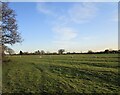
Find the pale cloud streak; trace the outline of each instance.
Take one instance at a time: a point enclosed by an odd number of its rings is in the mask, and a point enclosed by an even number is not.
[[[55,42],[55,45],[59,46],[57,47],[62,47],[60,46],[67,48],[74,47],[79,44],[78,43],[78,42],[75,41],[75,40],[79,34],[80,33],[77,33],[81,31],[77,31],[73,28],[69,27],[68,28],[69,24],[76,24],[74,25],[86,23],[90,21],[96,16],[97,12],[97,7],[96,9],[95,4],[91,3],[76,3],[66,11],[64,12],[66,13],[62,13],[65,15],[61,15],[57,17],[59,18],[55,21],[54,29],[55,28],[54,32],[55,32],[55,38],[56,38],[54,42]],[[58,25],[59,27],[60,28],[56,28]]]
[[[37,3],[36,7],[37,11],[46,15],[53,15],[54,13],[52,9],[49,9],[51,8],[47,6],[46,3],[42,2],[38,3]]]
[[[94,6],[96,5],[92,3],[78,3],[74,5],[73,6],[70,10],[69,8],[68,13],[69,17],[71,20],[71,22],[78,23],[84,23],[89,21],[95,17],[98,9]]]
[[[76,38],[77,35],[77,32],[73,29],[69,27],[56,27],[53,30],[55,32],[57,40],[58,38],[60,39],[61,41],[68,41],[68,40],[72,40],[72,39]],[[59,38],[60,37],[60,38]]]
[[[74,43],[74,40],[77,36],[77,31],[69,27],[55,27],[53,30],[55,34],[55,39],[53,43],[54,43],[56,47],[63,48],[69,48],[71,45],[71,48]]]
[[[92,3],[88,2],[86,3],[74,3],[68,10],[64,11],[62,15],[58,15],[56,20],[55,23],[55,24],[58,23],[61,25],[67,25],[72,23],[75,24],[82,24],[87,23],[91,21],[93,20],[91,19],[94,19],[97,15],[98,9],[95,4],[96,3]]]
[[[37,3],[37,7],[36,5],[37,11],[39,11],[39,12],[47,15],[51,15],[51,13],[53,17],[55,14],[57,18],[55,18],[55,22],[57,19],[57,23],[58,22],[66,24],[71,23],[76,23],[87,22],[93,19],[97,14],[98,9],[97,8],[95,5],[95,3],[86,2],[82,3],[81,2],[75,3],[73,3],[69,9],[62,12],[64,13],[60,14],[57,13],[60,13],[54,10],[54,6],[50,5],[51,6],[47,6],[50,4],[45,3],[41,2],[43,3]],[[62,10],[57,10],[60,11]]]
[[[66,9],[64,10],[62,14],[57,14],[57,12],[49,6],[49,7],[44,3],[38,3],[37,6],[37,10],[39,10],[39,12],[53,17],[54,16],[55,18],[53,22],[52,20],[53,26],[52,28],[51,26],[52,33],[53,31],[54,39],[53,43],[56,47],[60,48],[60,47],[64,48],[75,47],[76,43],[75,39],[76,39],[79,33],[77,32],[80,32],[74,29],[74,28],[69,26],[70,24],[74,24],[74,25],[86,23],[90,21],[95,17],[97,13],[97,9],[95,5],[96,4],[90,3],[73,3],[73,5],[66,10]],[[59,9],[58,11],[60,11]]]

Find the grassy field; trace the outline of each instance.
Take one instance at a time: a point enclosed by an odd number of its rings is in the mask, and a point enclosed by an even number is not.
[[[21,56],[23,57],[18,56],[14,56],[8,57],[12,60],[10,62],[6,63],[3,64],[3,93],[18,93],[22,92],[27,93],[40,93],[45,92],[53,94],[58,93],[58,94],[63,93],[114,93],[118,93],[120,88],[118,84],[118,67],[119,69],[118,62],[118,54],[81,54],[77,55],[73,55],[72,54],[73,58],[71,58],[71,55],[43,55],[40,59],[38,55]]]

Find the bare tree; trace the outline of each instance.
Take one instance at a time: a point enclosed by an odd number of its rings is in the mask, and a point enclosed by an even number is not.
[[[36,51],[35,52],[36,55],[40,55],[40,51],[38,50]]]
[[[21,55],[23,55],[23,52],[21,51],[18,53]]]
[[[88,50],[88,54],[90,54],[95,53],[91,50]]]
[[[17,42],[21,42],[21,40],[20,33],[16,30],[18,30],[18,27],[16,21],[16,17],[15,19],[16,14],[15,14],[14,10],[13,10],[8,7],[8,3],[2,3],[2,25],[1,23],[2,31],[2,44],[11,44],[11,45],[16,43]]]
[[[0,6],[3,6],[1,7],[0,8],[0,13],[1,13],[0,17],[2,18],[0,22],[0,28],[2,31],[2,35],[0,39],[1,39],[1,40],[0,44],[2,45],[3,48],[3,45],[9,44],[13,45],[13,44],[21,42],[21,37],[19,32],[18,31],[18,27],[16,21],[16,15],[14,11],[13,9],[12,11],[12,9],[8,7],[8,3],[2,2],[1,2]]]
[[[45,54],[45,51],[43,50],[42,49],[40,53],[43,55]]]
[[[59,49],[58,52],[60,54],[64,54],[62,53],[66,51],[63,49]]]

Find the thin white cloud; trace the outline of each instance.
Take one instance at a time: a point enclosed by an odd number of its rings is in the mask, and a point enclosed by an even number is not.
[[[78,31],[77,31],[73,28],[68,25],[74,24],[74,25],[86,23],[90,21],[95,17],[97,13],[97,9],[94,3],[86,2],[88,3],[84,3],[78,2],[80,3],[73,3],[68,9],[64,9],[64,11],[61,11],[61,9],[57,10],[61,12],[57,12],[54,10],[54,6],[52,7],[53,6],[48,6],[48,3],[46,6],[46,3],[37,3],[37,9],[39,12],[49,16],[50,15],[55,17],[53,21],[49,22],[52,23],[53,23],[53,27],[51,27],[52,33],[53,31],[54,39],[53,44],[58,48],[67,48],[74,47],[79,43],[74,40],[76,39],[78,35]]]
[[[47,3],[41,2],[36,4],[38,5],[36,7],[38,12],[49,15],[53,15],[55,13],[45,4]]]
[[[56,40],[63,41],[69,41],[75,38],[76,38],[77,34],[77,33],[74,29],[67,27],[55,27],[54,29],[53,27],[53,32],[54,30]]]
[[[56,27],[52,30],[55,32],[57,40],[58,39],[64,41],[72,40],[73,39],[77,36],[77,32],[73,29],[69,27]]]
[[[77,36],[77,31],[76,31],[73,29],[69,27],[55,27],[53,30],[55,34],[55,41],[52,43],[54,43],[56,47],[67,48],[73,45],[74,44],[74,40]]]
[[[90,21],[95,17],[97,13],[97,9],[95,5],[96,4],[90,3],[74,3],[68,10],[64,11],[64,13],[63,14],[58,16],[58,17],[55,21],[53,28],[53,32],[55,33],[55,39],[54,44],[58,47],[62,47],[63,49],[63,47],[67,48],[74,47],[78,45],[78,41],[77,43],[74,39],[76,39],[79,33],[74,28],[68,27],[70,24],[74,24],[74,25],[86,23]],[[58,26],[60,27],[57,27]]]
[[[85,36],[87,37],[83,37],[80,39],[87,40],[95,40],[95,37],[89,37]]]
[[[84,3],[86,2],[82,3],[78,2],[79,3],[73,3],[73,4],[68,10],[64,11],[65,12],[61,14],[63,15],[59,15],[57,19],[57,22],[55,23],[59,23],[61,25],[67,25],[72,23],[77,24],[81,24],[89,22],[97,16],[98,8],[97,8],[95,3],[89,3],[91,2]]]
[[[66,10],[65,8],[63,12],[61,11],[64,9],[60,10],[61,9],[57,10],[61,12],[61,15],[59,12],[55,11],[55,7],[47,3],[41,2],[39,4],[38,2],[36,7],[39,12],[47,15],[51,15],[56,17],[55,19],[55,23],[57,20],[58,24],[60,21],[60,24],[64,24],[75,23],[84,23],[89,21],[95,17],[97,13],[97,9],[98,10],[96,6],[95,7],[95,3],[86,2],[82,3],[81,2],[75,3],[74,2],[72,6],[71,4],[71,7]]]
[[[74,4],[72,8],[68,10],[68,14],[72,22],[77,23],[82,23],[87,22],[94,18],[96,16],[97,12],[98,9],[96,7],[94,3],[76,3],[78,4]]]

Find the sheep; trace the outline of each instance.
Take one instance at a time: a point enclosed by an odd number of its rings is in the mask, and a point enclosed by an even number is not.
[[[39,56],[39,58],[42,58],[42,56]]]
[[[92,58],[97,58],[97,56],[92,56]]]
[[[73,56],[70,56],[70,58],[73,58]]]

